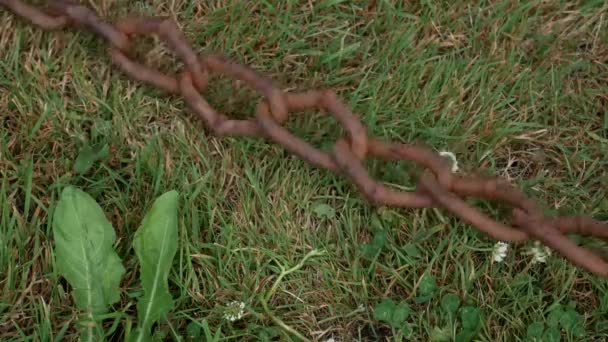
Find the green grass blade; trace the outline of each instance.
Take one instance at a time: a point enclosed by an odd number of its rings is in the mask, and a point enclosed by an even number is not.
[[[99,331],[96,322],[96,316],[107,312],[109,306],[119,300],[119,284],[125,271],[120,259],[112,246],[115,240],[115,233],[100,207],[90,195],[74,187],[69,186],[64,189],[54,214],[53,223],[53,228],[55,243],[55,254],[58,273],[65,278],[72,287],[73,295],[77,307],[85,312],[85,321],[82,326],[83,340],[89,341],[99,340]]]
[[[157,321],[172,309],[174,303],[168,287],[168,277],[177,248],[177,210],[178,192],[170,191],[158,197],[144,218],[140,227],[137,231],[134,238],[134,248],[140,263],[140,274],[144,295],[138,303],[138,327],[132,337],[132,341],[150,341],[150,329],[153,323]]]

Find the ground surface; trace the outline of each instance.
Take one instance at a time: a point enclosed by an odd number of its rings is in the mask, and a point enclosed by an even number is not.
[[[407,210],[371,207],[348,181],[289,156],[279,147],[259,139],[217,138],[209,135],[180,98],[166,97],[152,88],[129,80],[110,64],[103,42],[93,35],[73,32],[45,33],[21,22],[4,10],[0,14],[0,341],[74,339],[76,314],[66,283],[54,275],[50,218],[62,187],[72,183],[93,195],[118,233],[117,249],[127,269],[121,299],[106,322],[107,332],[119,341],[127,320],[136,318],[133,296],[139,289],[131,242],[142,217],[156,196],[173,189],[180,191],[180,245],[169,282],[178,306],[158,327],[170,340],[206,325],[226,340],[295,339],[289,329],[315,340],[390,340],[409,333],[412,340],[450,340],[479,326],[478,340],[523,340],[536,335],[548,340],[605,340],[608,335],[608,284],[553,255],[544,263],[534,263],[525,246],[511,247],[503,263],[492,263],[494,242],[443,210]],[[553,212],[586,214],[608,220],[608,201],[605,197],[608,180],[608,8],[603,1],[570,2],[456,1],[445,2],[379,1],[374,13],[365,12],[365,6],[336,1],[287,1],[281,6],[218,1],[205,5],[179,1],[100,1],[97,9],[103,17],[115,19],[131,12],[174,16],[198,50],[213,49],[268,74],[285,90],[333,88],[359,116],[374,136],[401,141],[421,140],[434,149],[452,151],[465,171],[479,169],[511,179]],[[232,81],[216,81],[205,95],[211,104],[228,115],[250,116],[258,97]],[[325,149],[341,134],[338,125],[319,112],[293,116],[286,127]],[[415,184],[408,176],[409,163],[369,163],[370,173],[384,181],[412,188]],[[181,67],[170,52],[148,39],[139,44],[140,57],[164,70],[179,71]],[[86,145],[102,146],[107,143],[111,152],[82,173],[74,172],[76,158]],[[325,253],[305,260],[303,268],[284,277],[264,309],[261,298],[269,293],[280,272],[279,266],[294,267],[314,248]],[[374,314],[389,311],[388,298],[410,315],[394,329]],[[246,302],[245,315],[234,323],[223,318],[230,301]],[[478,202],[491,215],[504,219],[504,207]],[[587,245],[606,247],[588,240],[580,240]]]

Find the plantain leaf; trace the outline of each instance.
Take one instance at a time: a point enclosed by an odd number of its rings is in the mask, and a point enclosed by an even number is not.
[[[69,185],[63,190],[54,213],[53,222],[53,231],[55,243],[55,253],[57,272],[66,279],[72,288],[73,296],[76,306],[85,313],[85,322],[81,322],[83,341],[97,341],[101,339],[102,330],[98,324],[96,316],[107,312],[109,306],[119,300],[119,285],[125,270],[119,257],[112,247],[115,240],[115,233],[113,228],[106,218],[102,210],[92,197],[83,191]]]
[[[141,225],[135,234],[133,246],[140,263],[140,276],[144,294],[137,304],[138,316],[138,326],[130,340],[139,341],[151,341],[150,330],[151,326],[170,311],[173,307],[173,299],[168,288],[168,277],[177,248],[177,207],[178,193],[173,190],[158,197],[144,218]]]

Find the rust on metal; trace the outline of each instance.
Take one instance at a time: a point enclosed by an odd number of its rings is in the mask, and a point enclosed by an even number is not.
[[[272,141],[313,166],[325,169],[350,180],[366,199],[376,205],[386,205],[404,208],[443,208],[494,239],[520,243],[534,239],[555,250],[572,263],[599,276],[608,277],[608,262],[598,255],[574,243],[567,235],[574,233],[608,240],[608,224],[586,216],[548,217],[537,203],[503,179],[453,174],[446,160],[429,148],[421,145],[385,142],[369,136],[361,121],[331,90],[314,90],[303,92],[284,92],[267,77],[249,67],[218,54],[199,56],[175,21],[167,17],[131,16],[113,24],[101,19],[91,8],[66,0],[51,1],[48,7],[37,7],[18,0],[0,0],[0,5],[31,24],[45,30],[56,30],[70,27],[83,28],[103,38],[108,44],[108,51],[114,64],[130,78],[153,86],[167,93],[182,96],[189,107],[214,134],[221,136],[225,135],[255,137]],[[242,81],[264,97],[256,106],[255,117],[245,120],[231,119],[215,110],[203,97],[209,83],[209,73],[215,73]],[[330,113],[342,127],[345,135],[337,139],[331,151],[322,151],[296,136],[283,126],[291,112],[321,110]],[[130,55],[132,36],[156,35],[180,58],[184,68],[179,75],[171,76],[136,62]],[[422,169],[415,192],[397,191],[372,178],[362,164],[368,158],[411,161]],[[467,202],[467,198],[477,198],[504,203],[512,207],[511,224],[502,223],[488,216]],[[369,1],[370,8],[375,5],[375,1]]]
[[[69,22],[68,16],[54,16],[43,9],[41,9],[18,0],[0,0],[0,6],[4,6],[19,16],[27,20],[31,23],[45,30],[56,30],[61,29],[67,26]]]
[[[166,17],[159,17],[155,18],[149,17],[130,17],[117,23],[116,26],[118,30],[127,36],[142,35],[157,35],[168,47],[172,49],[185,65],[190,73],[194,83],[199,91],[203,92],[206,88],[208,84],[208,72],[200,62],[199,58],[194,50],[188,42],[186,37],[174,21]]]
[[[140,63],[134,61],[123,52],[112,46],[108,48],[111,59],[114,63],[121,68],[124,73],[137,81],[144,82],[155,86],[165,92],[171,94],[178,94],[180,90],[179,87],[179,82],[176,78],[166,75],[161,72],[148,67]]]
[[[69,18],[71,24],[77,27],[83,27],[94,33],[98,34],[108,40],[112,45],[121,50],[127,50],[130,45],[128,37],[114,26],[102,20],[92,9],[80,4],[65,0],[56,0],[50,2],[49,9],[66,17]]]

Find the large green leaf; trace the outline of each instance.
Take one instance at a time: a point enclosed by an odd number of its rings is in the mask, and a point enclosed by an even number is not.
[[[144,218],[134,237],[134,248],[140,263],[140,277],[144,294],[137,304],[138,314],[138,327],[133,335],[131,335],[131,339],[137,341],[150,341],[150,329],[153,323],[157,321],[169,312],[173,307],[173,299],[168,288],[168,278],[173,259],[177,251],[177,209],[178,193],[173,190],[158,197]]]
[[[106,218],[102,210],[91,196],[75,187],[69,186],[63,190],[54,213],[53,222],[53,229],[55,244],[55,253],[57,272],[67,280],[71,287],[75,303],[79,309],[83,310],[88,320],[83,326],[83,340],[99,340],[100,329],[96,323],[96,316],[107,312],[109,306],[119,300],[119,285],[125,270],[119,257],[113,248],[115,233],[113,228]]]

